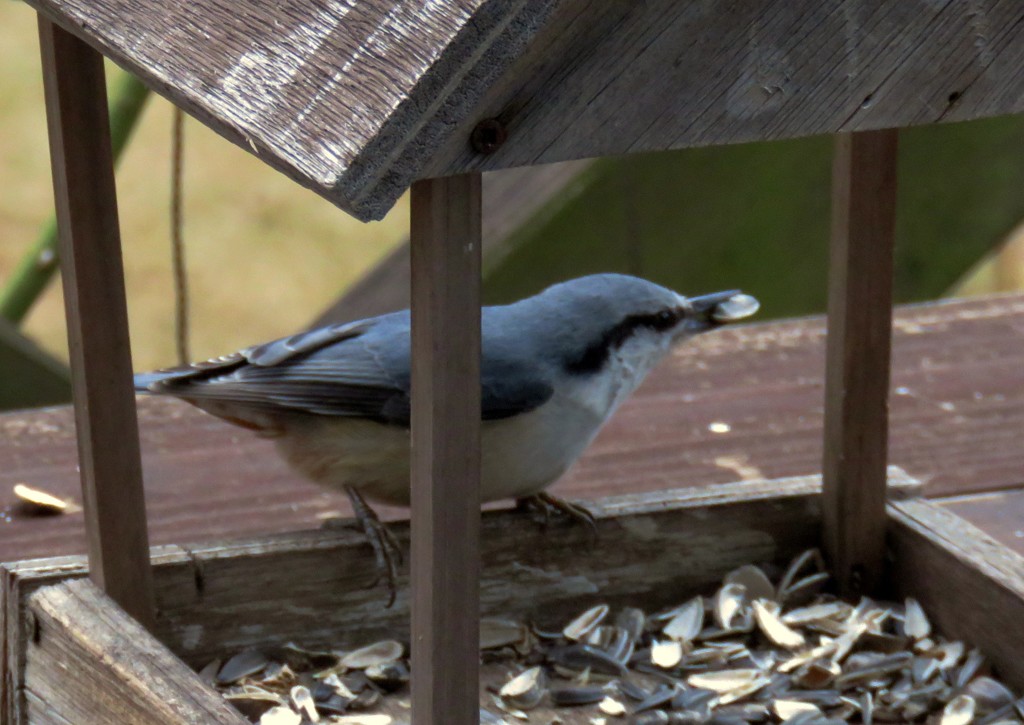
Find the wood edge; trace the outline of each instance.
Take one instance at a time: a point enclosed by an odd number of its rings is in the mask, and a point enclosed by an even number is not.
[[[430,69],[420,77],[405,99],[380,127],[378,134],[361,149],[347,169],[335,179],[334,186],[350,201],[354,215],[363,220],[380,220],[413,182],[436,176],[448,176],[476,172],[469,170],[440,174],[427,173],[438,152],[452,141],[453,134],[464,132],[492,85],[528,50],[530,43],[548,20],[558,3],[554,0],[516,0],[514,8],[495,0],[488,0],[477,9]],[[485,42],[471,42],[474,36],[487,35]],[[464,144],[469,147],[468,135]]]
[[[898,596],[913,596],[921,602],[932,621],[947,637],[961,639],[971,646],[979,648],[996,669],[998,675],[1011,687],[1024,688],[1024,664],[1019,655],[1021,643],[1024,639],[1024,557],[1002,545],[976,526],[934,501],[912,500],[889,503],[887,540],[891,557],[890,590]]]
[[[1018,594],[1024,603],[1024,557],[999,542],[974,524],[942,505],[940,501],[919,499],[893,502],[889,504],[889,517],[900,525],[920,535],[994,581]]]
[[[821,475],[814,475],[732,482],[703,487],[687,487],[605,497],[583,502],[598,520],[659,512],[671,509],[688,509],[720,506],[755,500],[818,495],[821,491]],[[207,542],[194,545],[159,545],[151,548],[151,560],[155,569],[187,564],[197,559],[222,559],[245,555],[254,556],[273,552],[282,548],[329,549],[364,545],[361,533],[354,527],[310,529],[250,538]],[[67,578],[81,577],[88,573],[85,555],[66,555],[0,563],[4,585],[14,588],[21,584],[40,586]],[[895,501],[911,499],[921,494],[923,485],[896,465],[888,468],[890,498]],[[504,517],[515,516],[510,508],[482,512],[484,520],[499,525]],[[400,540],[407,539],[408,520],[399,520],[390,524]]]
[[[79,650],[92,666],[82,671],[95,679],[95,689],[102,692],[107,681],[115,682],[129,689],[133,700],[153,714],[153,723],[197,722],[239,725],[248,722],[218,694],[204,684],[195,673],[88,579],[78,579],[40,588],[28,597],[27,608],[33,628],[32,641],[37,642],[54,637],[65,638],[69,651]],[[30,689],[30,659],[44,654],[41,647],[31,648],[26,657],[26,689]],[[70,722],[96,721],[76,719],[80,713],[66,713]],[[82,715],[93,710],[83,702]],[[56,669],[61,670],[65,663],[59,660]]]
[[[719,556],[706,550],[714,532],[702,523],[743,510],[770,512],[788,511],[802,522],[796,529],[784,533],[785,540],[808,539],[801,546],[813,546],[820,476],[803,476],[765,481],[745,481],[702,488],[682,488],[672,491],[604,499],[593,505],[602,530],[607,526],[611,542],[626,532],[642,541],[656,535],[664,543],[686,541],[682,556]],[[181,623],[190,622],[206,606],[201,589],[220,591],[210,605],[225,606],[223,583],[231,579],[236,562],[249,572],[269,564],[279,565],[294,555],[309,571],[310,562],[358,561],[359,573],[346,564],[337,564],[349,572],[346,586],[367,586],[356,583],[366,556],[366,544],[357,531],[317,529],[253,540],[208,544],[198,547],[165,546],[153,548],[154,564],[164,640],[171,644],[179,640]],[[4,598],[5,681],[11,683],[4,713],[17,712],[24,707],[25,691],[17,684],[25,669],[29,596],[44,587],[86,575],[84,556],[19,561],[0,566]],[[549,561],[528,553],[524,568],[517,563],[521,557],[496,549],[498,568],[519,582],[524,572],[536,572],[539,593],[548,592],[562,602],[576,602],[593,586],[588,572],[596,562],[585,556],[579,569],[566,570],[565,555],[558,555]],[[484,525],[489,531],[488,539],[501,538],[503,529],[523,532],[533,539],[540,535],[535,523],[511,511],[492,511],[484,513]],[[920,492],[920,484],[893,467],[890,471],[893,495]],[[370,611],[366,606],[380,608],[379,595],[371,592],[351,600],[353,612]],[[547,566],[568,571],[564,592],[554,588]],[[773,546],[756,533],[753,540],[741,537],[744,546],[764,547],[759,556],[768,555]],[[508,594],[491,586],[488,595],[493,607]],[[566,536],[584,541],[586,532],[566,529]],[[200,653],[181,650],[184,657],[199,660]],[[674,525],[675,513],[690,524]],[[660,575],[679,570],[675,562]],[[672,596],[671,587],[657,590],[665,596]],[[187,589],[196,576],[197,593]],[[181,615],[187,618],[176,626],[171,622]],[[400,597],[401,607],[408,607],[408,597]],[[408,537],[408,530],[398,529],[400,537]],[[207,585],[201,584],[205,568]]]
[[[316,193],[347,214],[363,222],[378,220],[384,215],[371,216],[361,212],[344,193],[343,189],[333,180],[320,179],[308,174],[263,142],[248,136],[244,131],[229,124],[204,107],[194,95],[182,95],[175,92],[163,79],[132,59],[115,53],[115,48],[103,39],[92,35],[73,19],[56,12],[52,0],[26,0],[26,4],[46,19],[82,40],[126,72],[133,75],[148,88],[173,105],[181,109],[215,133],[244,151],[254,156],[299,185]],[[397,200],[397,196],[388,204],[388,210]]]

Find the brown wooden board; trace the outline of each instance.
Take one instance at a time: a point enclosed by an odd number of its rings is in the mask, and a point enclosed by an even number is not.
[[[80,579],[41,588],[29,597],[27,606],[32,632],[26,646],[23,688],[28,721],[36,725],[58,725],[98,723],[131,723],[135,725],[178,725],[182,723],[238,725],[248,722],[220,696],[210,691],[200,678],[88,580]]]
[[[886,477],[890,373],[898,131],[885,130],[836,136],[832,183],[832,216],[826,369],[823,476],[824,482],[824,545],[842,592],[850,596],[872,592],[881,581],[884,556]]]
[[[1024,489],[1014,489],[985,492],[956,496],[937,500],[943,507],[982,530],[1003,545],[1024,555]]]
[[[216,0],[196,7],[134,0],[31,0],[30,4],[87,39],[154,88],[234,142],[363,219],[380,218],[414,179],[616,154],[951,121],[1018,112],[1024,105],[1024,79],[1017,71],[1024,59],[1024,6],[1007,0],[913,3],[897,0],[859,0],[833,4],[809,0],[763,0],[748,3],[604,2],[597,0],[461,0],[444,4],[393,0],[327,5],[309,0],[264,4]],[[508,142],[488,156],[476,152],[469,142],[475,125],[494,116],[508,128]]]
[[[417,182],[411,190],[411,392],[411,559],[412,619],[411,658],[417,671],[412,680],[412,700],[418,723],[425,725],[470,725],[479,721],[478,613],[480,596],[481,410],[480,360],[481,356],[481,178],[479,173]]]
[[[889,543],[892,566],[892,583],[897,593],[917,598],[939,630],[946,636],[960,639],[981,649],[1007,684],[1016,689],[1024,688],[1024,660],[1019,655],[1024,638],[1024,557],[1004,547],[980,530],[936,502],[908,501],[890,503]]]
[[[434,4],[408,0],[324,4],[315,0],[290,0],[269,4],[216,0],[197,6],[124,0],[34,0],[31,4],[47,16],[80,35],[153,88],[244,149],[362,218],[380,218],[412,181],[425,156],[469,113],[484,90],[521,52],[524,44],[547,17],[552,0],[463,0]],[[395,174],[396,163],[405,173]]]
[[[715,586],[727,571],[750,562],[782,562],[818,542],[820,478],[741,482],[710,488],[673,490],[592,501],[599,532],[595,541],[586,527],[558,521],[545,531],[527,515],[510,511],[485,514],[482,524],[483,571],[480,604],[482,613],[528,618],[542,626],[551,626],[595,602],[643,602],[652,608],[678,602],[689,593]],[[215,657],[250,646],[292,641],[308,647],[329,646],[344,648],[386,636],[407,639],[409,628],[407,578],[403,573],[398,601],[392,609],[384,608],[384,589],[371,586],[377,577],[373,556],[361,535],[352,529],[295,533],[253,541],[196,547],[162,546],[153,551],[157,612],[156,636],[192,667],[202,666]],[[25,710],[21,680],[32,635],[26,610],[30,598],[39,588],[85,574],[82,556],[13,563],[3,569],[2,679],[5,698],[0,713],[5,722],[20,723]],[[908,495],[920,490],[917,484],[894,469],[892,495]],[[404,547],[409,531],[404,522],[393,527]]]
[[[554,490],[566,497],[588,499],[612,494],[814,473],[821,471],[825,324],[821,317],[725,329],[704,335],[669,358],[616,414],[580,462]],[[1024,347],[1019,342],[1024,323],[1024,295],[1009,295],[897,309],[895,319],[892,377],[890,461],[923,482],[929,495],[1011,488],[1024,483],[1024,453],[1019,433],[1024,427]],[[176,400],[138,399],[151,540],[157,544],[250,536],[317,527],[324,516],[350,515],[344,495],[323,490],[288,471],[271,444]],[[10,490],[19,480],[78,500],[74,426],[68,408],[0,415],[0,560],[85,552],[81,514],[39,519],[18,514]],[[714,421],[730,425],[729,433],[715,433],[708,429]],[[408,516],[404,510],[390,509],[387,516]],[[1008,542],[1024,553],[1024,539]]]
[[[132,366],[103,57],[73,35],[40,16],[39,31],[63,286],[83,504],[90,563],[90,577],[136,619],[148,625],[152,622],[152,588],[147,556],[149,549],[138,430],[131,382]]]
[[[1024,58],[1024,5],[1003,1],[907,3],[900,0],[767,0],[739,3],[681,3],[674,0],[656,0],[640,3],[610,3],[597,0],[564,0],[524,54],[491,90],[473,116],[427,166],[424,175],[479,169],[488,170],[570,159],[821,134],[900,127],[1019,112],[1024,106],[1024,78],[1017,72]],[[478,118],[499,117],[508,129],[508,143],[491,155],[473,154],[462,140]]]

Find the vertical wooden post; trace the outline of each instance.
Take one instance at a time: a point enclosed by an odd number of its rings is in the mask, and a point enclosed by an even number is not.
[[[39,25],[52,170],[59,234],[59,247],[67,323],[75,415],[91,578],[141,624],[153,625],[153,597],[129,338],[105,81],[102,56],[77,38],[40,16]]]
[[[896,197],[897,130],[887,130],[838,135],[835,145],[826,369],[823,515],[825,546],[841,588],[847,595],[872,591],[881,579],[884,551],[888,410],[892,310],[893,252]]]
[[[481,179],[479,173],[417,182],[411,192],[412,408],[411,586],[412,590],[412,713],[416,725],[468,725],[479,721],[478,623],[479,619],[480,519],[480,305]]]

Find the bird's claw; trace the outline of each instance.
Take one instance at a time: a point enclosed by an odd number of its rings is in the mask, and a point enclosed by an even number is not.
[[[398,567],[403,563],[403,555],[397,539],[385,523],[381,522],[377,515],[354,488],[346,487],[356,517],[365,535],[373,550],[380,575],[374,583],[375,587],[383,578],[389,596],[386,608],[390,608],[396,600],[397,590]]]
[[[520,508],[537,510],[543,515],[542,528],[547,530],[552,514],[563,515],[574,521],[586,525],[590,531],[593,539],[596,540],[598,531],[595,517],[587,508],[580,504],[556,497],[546,492],[540,492],[527,497],[517,499],[517,504]]]

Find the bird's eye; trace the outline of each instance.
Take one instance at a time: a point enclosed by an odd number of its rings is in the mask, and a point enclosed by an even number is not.
[[[666,329],[674,325],[677,319],[675,313],[670,310],[662,310],[655,315],[656,321],[656,327],[659,329]]]

